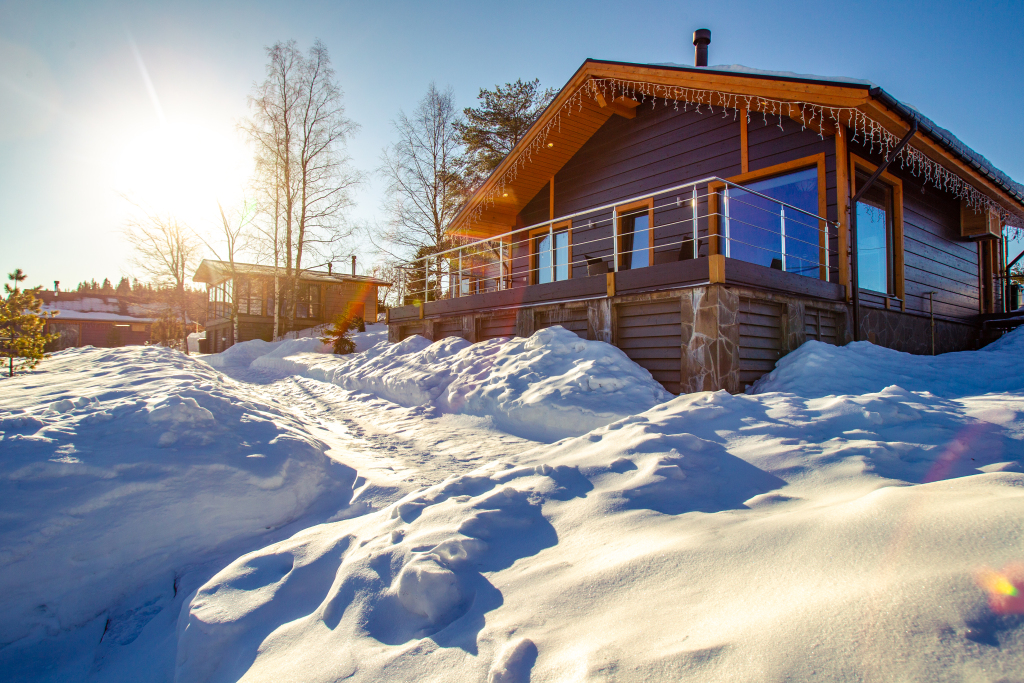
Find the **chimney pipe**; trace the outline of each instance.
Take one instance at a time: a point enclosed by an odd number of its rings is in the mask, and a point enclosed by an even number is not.
[[[694,65],[698,67],[706,67],[708,64],[708,46],[711,41],[711,31],[708,29],[697,29],[693,35],[693,42],[695,49]]]
[[[356,255],[352,255],[351,260],[352,258],[352,275],[355,276],[356,274]]]
[[[328,262],[327,267],[328,265],[328,274],[330,275],[332,274],[332,270],[333,264],[332,262]]]

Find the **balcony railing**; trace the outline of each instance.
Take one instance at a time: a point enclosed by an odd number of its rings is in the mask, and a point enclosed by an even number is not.
[[[584,210],[480,240],[466,243],[402,264],[399,291],[405,304],[483,293],[629,269],[633,269],[716,254],[830,282],[837,252],[838,225],[817,214],[721,178],[712,177]]]

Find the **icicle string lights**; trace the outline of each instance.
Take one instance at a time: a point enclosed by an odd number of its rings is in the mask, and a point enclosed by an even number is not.
[[[823,140],[826,126],[834,127],[840,136],[845,127],[852,132],[851,142],[863,144],[873,153],[877,151],[887,157],[899,142],[899,138],[857,108],[828,106],[798,101],[786,101],[763,97],[613,78],[592,78],[577,89],[516,158],[470,215],[471,222],[481,219],[486,207],[493,206],[496,198],[503,196],[508,186],[516,180],[521,169],[531,162],[534,153],[546,148],[551,132],[561,130],[562,115],[571,116],[573,110],[582,111],[584,98],[595,99],[600,96],[610,103],[623,96],[644,105],[649,97],[653,109],[660,99],[666,108],[670,101],[677,112],[681,102],[685,113],[692,104],[698,114],[712,113],[714,107],[721,107],[723,118],[727,118],[729,109],[733,110],[733,119],[737,119],[740,109],[746,109],[747,124],[751,122],[753,114],[760,114],[764,124],[768,125],[771,119],[777,119],[779,128],[783,129],[783,118],[796,119],[803,128],[814,127]],[[970,208],[983,212],[992,209],[998,211],[1004,223],[1018,231],[1024,230],[1024,214],[1009,212],[954,173],[907,144],[897,156],[902,168],[931,185],[966,201]]]

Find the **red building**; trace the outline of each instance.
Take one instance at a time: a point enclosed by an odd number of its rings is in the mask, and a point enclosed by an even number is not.
[[[58,339],[53,346],[54,350],[85,346],[91,346],[108,348],[129,345],[142,345],[150,342],[152,325],[158,318],[163,306],[157,303],[138,303],[124,297],[101,295],[89,293],[42,291],[35,295],[43,301],[42,312],[58,313],[55,317],[46,319],[46,332],[59,334]]]

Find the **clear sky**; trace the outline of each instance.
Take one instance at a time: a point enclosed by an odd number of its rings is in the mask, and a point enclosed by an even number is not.
[[[355,167],[369,175],[350,218],[364,224],[381,218],[382,182],[372,175],[398,110],[413,108],[431,80],[453,87],[459,107],[474,105],[478,89],[520,78],[540,78],[544,85],[561,87],[587,57],[624,61],[693,63],[692,31],[700,27],[713,30],[709,63],[870,79],[947,128],[1013,178],[1024,182],[1024,84],[1020,66],[1024,61],[1024,2],[860,2],[856,3],[704,1],[474,2],[173,2],[12,2],[0,0],[0,270],[25,269],[31,284],[73,286],[81,280],[134,274],[118,234],[129,210],[120,193],[173,203],[201,230],[216,225],[216,200],[234,202],[250,161],[234,126],[246,113],[246,96],[265,73],[265,46],[294,38],[304,50],[318,37],[327,45],[344,93],[348,116],[362,126],[347,148]],[[364,266],[371,259],[368,247],[353,242]]]

